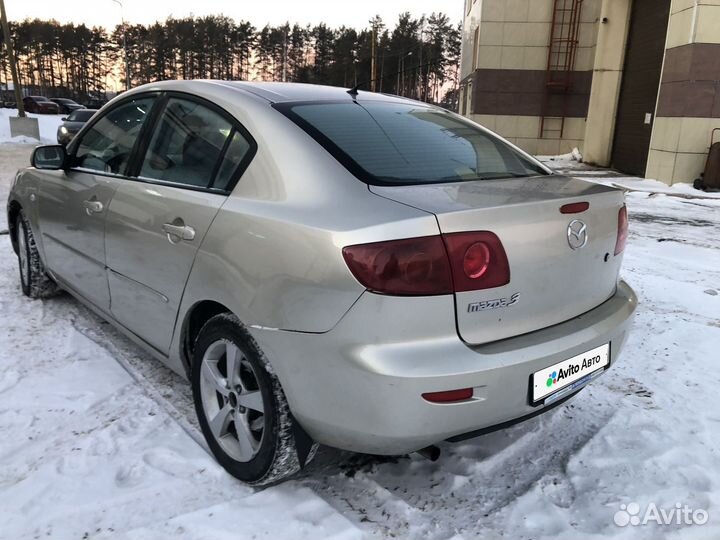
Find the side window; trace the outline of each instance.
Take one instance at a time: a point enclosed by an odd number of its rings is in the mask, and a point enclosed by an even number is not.
[[[231,123],[219,114],[195,101],[172,97],[168,101],[153,134],[141,167],[140,176],[145,178],[165,181],[199,187],[210,187],[218,169],[222,169],[220,160],[229,138],[234,131]]]
[[[238,131],[234,131],[213,184],[214,188],[224,190],[228,189],[238,169],[250,152],[251,146],[250,142]]]
[[[75,166],[108,173],[119,174],[124,174],[133,148],[142,127],[149,115],[155,97],[144,97],[131,100],[113,109],[92,126],[90,130],[83,135],[76,148],[74,162]]]

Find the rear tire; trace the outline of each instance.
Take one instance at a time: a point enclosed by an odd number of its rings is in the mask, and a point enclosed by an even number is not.
[[[48,298],[56,295],[59,290],[58,286],[45,272],[29,222],[21,211],[18,215],[16,221],[16,230],[21,288],[24,295],[34,299]]]
[[[297,451],[293,418],[280,383],[254,340],[233,314],[220,314],[210,319],[200,331],[194,347],[191,379],[195,408],[203,434],[215,458],[226,471],[243,482],[253,485],[266,485],[289,477],[301,469]],[[314,444],[305,462],[311,461],[318,444]]]

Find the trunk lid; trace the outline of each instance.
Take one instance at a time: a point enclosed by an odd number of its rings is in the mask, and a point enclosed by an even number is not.
[[[562,176],[537,177],[442,184],[403,186],[370,186],[370,190],[377,195],[435,214],[442,234],[466,231],[490,231],[496,234],[504,246],[510,266],[510,281],[507,285],[490,289],[455,293],[457,326],[460,337],[469,344],[481,344],[527,333],[551,326],[585,313],[602,303],[614,294],[623,253],[614,255],[618,229],[618,212],[625,202],[622,192],[614,188]],[[575,219],[583,223],[574,223],[575,230],[586,225],[587,243],[575,250],[570,247],[568,228]],[[590,208],[580,213],[564,214],[559,210],[564,204],[588,202]]]

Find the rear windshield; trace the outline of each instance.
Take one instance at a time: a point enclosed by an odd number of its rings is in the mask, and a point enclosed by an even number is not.
[[[77,110],[72,112],[67,118],[68,121],[75,122],[87,122],[93,115],[97,111],[93,110],[84,110],[80,109],[82,110]]]
[[[306,131],[358,177],[369,184],[398,185],[441,183],[523,177],[548,174],[543,169],[499,139],[460,117],[442,110],[413,104],[382,102],[316,102],[310,103],[283,104],[275,106]]]

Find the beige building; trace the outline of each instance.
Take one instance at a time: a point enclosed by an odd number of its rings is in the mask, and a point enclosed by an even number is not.
[[[720,0],[466,0],[461,71],[461,112],[534,154],[551,155],[566,153],[578,146],[587,162],[616,168],[624,172],[658,179],[666,183],[691,182],[703,172],[713,128],[720,128]]]

